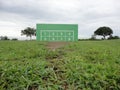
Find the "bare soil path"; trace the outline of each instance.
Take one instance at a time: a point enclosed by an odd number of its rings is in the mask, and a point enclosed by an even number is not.
[[[53,50],[57,49],[58,48],[62,47],[69,44],[71,42],[48,42],[47,44],[47,48]]]

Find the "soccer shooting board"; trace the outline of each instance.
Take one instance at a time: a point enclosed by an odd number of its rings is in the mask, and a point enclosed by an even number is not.
[[[78,25],[76,24],[37,24],[36,27],[36,32],[37,30],[36,36],[37,34],[37,40],[40,41],[77,41],[78,39]]]

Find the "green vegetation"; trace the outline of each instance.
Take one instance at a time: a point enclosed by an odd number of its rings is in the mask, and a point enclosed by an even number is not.
[[[68,45],[55,50],[55,51],[50,50],[46,48],[47,42],[27,41],[0,41],[0,90],[120,90],[120,40],[106,40],[102,41],[84,41],[72,42]]]

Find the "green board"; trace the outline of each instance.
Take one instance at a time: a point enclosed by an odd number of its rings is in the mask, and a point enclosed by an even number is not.
[[[78,39],[78,25],[76,24],[37,24],[36,27],[37,34],[36,34],[37,36],[37,40],[42,41],[77,41]]]

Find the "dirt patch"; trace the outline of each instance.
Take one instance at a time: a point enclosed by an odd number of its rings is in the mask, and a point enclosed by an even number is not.
[[[57,49],[58,48],[60,48],[64,46],[69,44],[71,42],[48,42],[47,44],[47,48],[53,50],[53,51]]]

